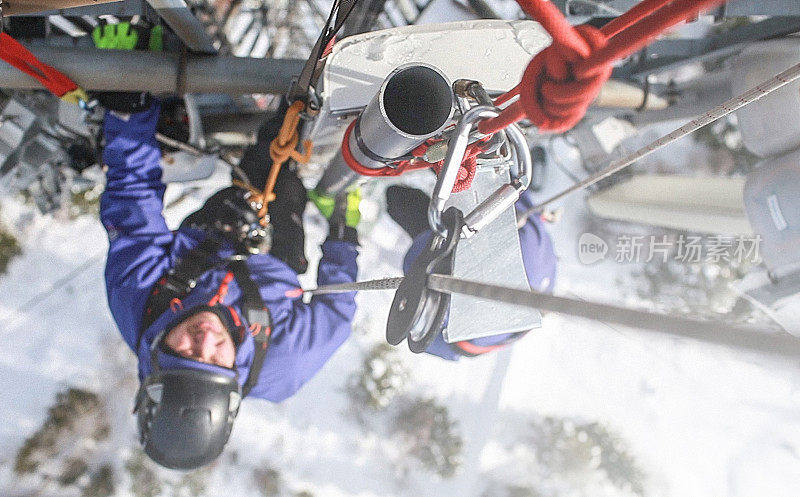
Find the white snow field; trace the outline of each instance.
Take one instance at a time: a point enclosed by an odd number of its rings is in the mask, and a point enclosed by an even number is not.
[[[390,354],[410,372],[401,392],[385,411],[373,412],[353,404],[346,390],[350,376],[362,369],[363,356],[382,339],[392,292],[361,293],[353,336],[296,396],[278,406],[257,399],[244,402],[229,445],[217,463],[191,475],[153,468],[154,492],[135,467],[137,444],[132,399],[136,389],[135,360],[119,337],[105,302],[103,271],[106,236],[98,221],[88,215],[72,221],[39,215],[14,199],[2,200],[2,222],[18,234],[24,250],[0,282],[0,496],[86,495],[87,475],[66,486],[54,479],[59,460],[50,461],[31,474],[17,475],[13,470],[18,450],[42,425],[57,393],[73,386],[96,392],[104,402],[111,422],[110,438],[95,442],[66,437],[58,458],[80,455],[92,469],[107,463],[114,471],[112,495],[305,496],[429,496],[433,497],[578,496],[795,496],[800,480],[800,375],[797,364],[691,342],[643,335],[634,330],[551,314],[544,317],[543,326],[513,347],[492,355],[451,363],[431,356],[411,354],[403,344]],[[633,305],[626,270],[613,262],[584,267],[577,260],[577,241],[588,219],[581,194],[565,200],[563,221],[550,227],[560,257],[557,293]],[[442,477],[410,454],[430,440],[413,440],[392,432],[399,405],[418,395],[447,408],[456,433],[463,439],[459,466],[451,477]],[[411,241],[383,212],[365,222],[360,259],[360,279],[399,275],[402,255]],[[219,184],[220,175],[166,211],[173,227]],[[312,206],[307,214],[309,257],[315,259],[326,228]],[[548,193],[567,183],[567,179],[551,166]],[[606,430],[620,439],[613,443],[597,442]],[[171,186],[167,197],[174,200],[183,186]],[[314,286],[313,267],[302,284]]]

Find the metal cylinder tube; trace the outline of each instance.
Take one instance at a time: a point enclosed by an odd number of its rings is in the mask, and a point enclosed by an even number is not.
[[[329,163],[315,188],[320,194],[334,197],[355,183],[361,177],[358,173],[348,166],[342,155],[340,149]]]
[[[386,78],[379,91],[362,112],[350,137],[350,149],[358,162],[366,167],[383,167],[386,160],[392,160],[405,155],[429,138],[440,133],[450,121],[454,110],[451,84],[441,71],[429,65],[416,64],[399,67]]]
[[[413,64],[398,67],[385,79],[378,92],[360,114],[350,133],[344,137],[354,160],[365,167],[376,169],[385,167],[387,163],[404,156],[431,137],[438,135],[448,125],[454,112],[453,95],[450,82],[442,72],[433,66],[422,64]],[[316,189],[327,195],[335,195],[353,183],[360,176],[349,168],[339,151],[331,162]]]

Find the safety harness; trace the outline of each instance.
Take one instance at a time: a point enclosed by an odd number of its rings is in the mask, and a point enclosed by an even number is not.
[[[209,236],[199,245],[190,251],[162,278],[155,284],[148,297],[139,334],[139,341],[141,341],[144,331],[152,325],[158,317],[168,310],[183,307],[181,302],[195,287],[198,279],[209,270],[224,267],[229,270],[217,293],[208,305],[220,304],[226,292],[228,283],[234,278],[242,291],[242,312],[249,326],[250,333],[254,340],[254,359],[247,378],[242,388],[243,396],[247,396],[257,383],[266,355],[272,330],[272,318],[260,294],[258,287],[252,279],[245,259],[221,260],[217,255],[222,243],[213,236]],[[236,326],[243,326],[237,315],[232,308],[228,307]]]

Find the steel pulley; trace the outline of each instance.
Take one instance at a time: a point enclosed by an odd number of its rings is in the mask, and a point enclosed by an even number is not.
[[[456,250],[463,224],[463,215],[460,210],[451,207],[442,215],[442,220],[448,231],[448,237],[432,236],[427,247],[414,262],[395,294],[388,317],[386,336],[388,342],[396,346],[406,338],[411,352],[419,353],[425,351],[445,325],[448,316],[451,298],[450,294],[437,292],[428,288],[428,275],[433,274],[452,275]]]

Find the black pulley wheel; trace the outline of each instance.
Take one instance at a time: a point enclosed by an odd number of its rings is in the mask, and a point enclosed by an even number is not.
[[[441,330],[447,317],[450,300],[449,295],[427,290],[427,275],[432,273],[445,274],[452,274],[456,247],[463,223],[463,214],[458,209],[450,208],[443,215],[442,220],[448,228],[448,235],[446,240],[434,235],[426,248],[414,262],[411,268],[396,292],[388,317],[386,337],[389,344],[396,345],[408,338],[410,349],[416,353],[423,352]]]

